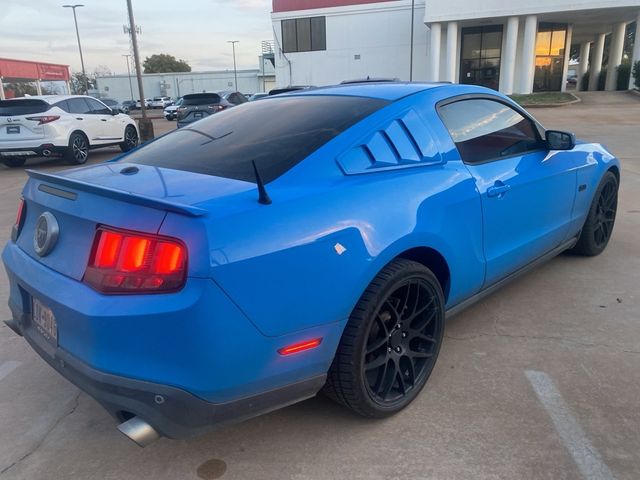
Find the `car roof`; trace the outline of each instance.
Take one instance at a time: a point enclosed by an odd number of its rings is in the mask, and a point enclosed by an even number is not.
[[[42,100],[50,104],[53,104],[63,100],[74,98],[95,98],[90,96],[82,95],[31,95],[33,96],[18,97],[10,100],[22,100],[29,99]]]
[[[367,81],[362,83],[353,83],[306,89],[293,91],[278,95],[279,97],[286,96],[327,95],[361,96],[391,101],[395,101],[407,96],[423,91],[435,88],[448,87],[454,87],[458,86],[444,82],[430,83],[406,82],[375,82]]]

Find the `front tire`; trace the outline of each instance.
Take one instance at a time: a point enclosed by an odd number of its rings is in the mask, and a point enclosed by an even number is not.
[[[64,158],[68,164],[78,165],[86,163],[88,158],[89,144],[87,138],[81,133],[75,132],[71,134],[69,141],[69,145],[64,155]]]
[[[584,225],[577,243],[571,251],[575,254],[587,256],[596,256],[603,252],[609,242],[613,229],[617,210],[618,194],[618,179],[611,171],[607,171],[604,175],[596,191]]]
[[[394,414],[408,405],[420,392],[426,383],[436,362],[444,332],[444,298],[440,284],[434,274],[421,264],[403,259],[396,259],[385,267],[370,284],[358,302],[347,324],[329,373],[323,393],[362,416],[380,418]]]
[[[124,152],[127,152],[137,147],[139,142],[138,134],[136,128],[131,125],[126,127],[124,137],[124,141],[119,145],[121,150]]]

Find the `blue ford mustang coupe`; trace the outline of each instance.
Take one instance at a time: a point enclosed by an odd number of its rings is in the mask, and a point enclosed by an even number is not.
[[[293,92],[238,106],[173,132],[109,162],[54,174],[30,171],[11,238],[2,255],[10,281],[11,328],[23,337],[52,367],[99,402],[118,420],[120,430],[143,446],[160,435],[175,438],[191,437],[219,424],[248,418],[313,396],[321,390],[356,413],[382,418],[403,409],[421,392],[434,366],[442,342],[445,316],[454,314],[537,264],[569,249],[581,255],[598,255],[607,245],[615,221],[620,162],[600,144],[576,142],[571,133],[547,130],[510,99],[486,88],[449,84],[362,83]]]

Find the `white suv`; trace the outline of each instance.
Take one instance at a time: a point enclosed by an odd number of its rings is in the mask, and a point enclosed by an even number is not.
[[[166,96],[162,96],[160,97],[155,97],[151,100],[150,104],[150,108],[161,108],[163,109],[168,106],[172,103],[171,97]]]
[[[12,167],[24,165],[28,157],[61,157],[71,164],[82,164],[86,162],[89,149],[112,145],[119,145],[122,151],[128,151],[138,146],[139,136],[135,121],[127,115],[114,111],[97,99],[86,96],[34,96],[0,101],[0,162]]]

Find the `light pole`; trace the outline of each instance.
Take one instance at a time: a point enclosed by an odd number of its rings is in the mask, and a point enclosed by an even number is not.
[[[126,58],[128,75],[129,82],[131,95],[131,100],[134,101],[133,94],[132,82],[131,77],[130,69],[129,64],[129,57],[131,57],[131,55],[129,54],[123,54],[122,56]]]
[[[236,92],[238,90],[237,73],[236,63],[235,48],[235,44],[240,42],[238,41],[227,41],[227,43],[231,43],[232,44],[233,52],[234,74],[235,84],[235,88]]]
[[[80,56],[82,71],[86,90],[85,93],[88,94],[89,87],[88,80],[85,69],[82,51],[79,33],[76,12],[76,8],[83,7],[85,6],[82,4],[76,4],[72,5],[63,5],[63,8],[72,8],[73,12],[75,26],[77,37],[77,39]]]
[[[410,44],[410,71],[409,80],[413,82],[413,61],[414,39],[414,27],[415,5],[415,0],[412,0],[411,9],[411,13]]]
[[[136,70],[136,74],[140,97],[142,118],[139,121],[140,134],[143,141],[146,141],[154,138],[153,122],[147,116],[146,110],[141,67],[140,62],[137,40],[137,35],[133,12],[132,4],[132,0],[127,0],[128,14],[131,32],[131,40],[133,49],[133,53]]]

